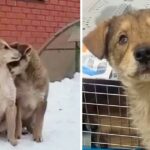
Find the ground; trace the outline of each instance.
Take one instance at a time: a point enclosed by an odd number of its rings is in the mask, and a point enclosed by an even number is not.
[[[70,79],[66,78],[59,82],[56,82],[50,83],[50,87],[48,101],[48,107],[46,112],[44,125],[43,132],[43,142],[41,143],[37,143],[33,141],[32,140],[32,136],[30,135],[26,135],[21,138],[23,139],[18,140],[18,145],[14,147],[9,144],[6,139],[1,137],[0,140],[1,150],[71,150],[79,150],[80,148],[80,117],[80,77],[79,73],[76,73],[73,79]]]

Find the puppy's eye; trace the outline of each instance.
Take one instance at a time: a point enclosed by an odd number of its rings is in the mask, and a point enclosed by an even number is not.
[[[18,61],[14,62],[11,62],[7,65],[10,67],[15,67],[19,65],[21,63]]]
[[[128,37],[125,35],[120,35],[119,40],[119,44],[122,45],[127,43],[128,41]]]

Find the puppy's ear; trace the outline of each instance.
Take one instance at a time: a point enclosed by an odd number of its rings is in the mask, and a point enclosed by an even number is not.
[[[1,39],[0,40],[0,50],[2,48],[3,50],[3,48],[7,49],[11,49],[10,48],[9,44],[5,41]]]
[[[32,48],[29,44],[27,48],[26,46],[26,50],[24,51],[24,55],[28,55],[29,56],[31,54]]]
[[[19,43],[17,42],[13,42],[15,43],[11,43],[10,46],[15,49],[16,49],[23,55],[30,55],[32,47],[30,46],[32,45]]]
[[[108,32],[109,26],[109,21],[105,22],[104,22],[97,26],[95,30],[91,31],[83,40],[83,42],[88,49],[90,51],[97,57],[101,59],[102,58],[105,56],[106,42],[106,37]]]
[[[19,43],[18,42],[14,42],[9,44],[10,46],[11,47],[15,49],[19,49],[18,48]]]

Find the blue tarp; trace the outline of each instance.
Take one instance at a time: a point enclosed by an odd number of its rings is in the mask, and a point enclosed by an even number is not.
[[[83,147],[83,150],[130,150],[132,149],[127,149],[113,148],[95,148]],[[144,150],[141,148],[137,148],[134,150]]]

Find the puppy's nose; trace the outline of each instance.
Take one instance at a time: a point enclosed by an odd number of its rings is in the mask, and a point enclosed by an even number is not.
[[[137,61],[141,63],[147,64],[150,60],[150,47],[143,47],[136,49],[134,53],[134,56],[136,60]]]

